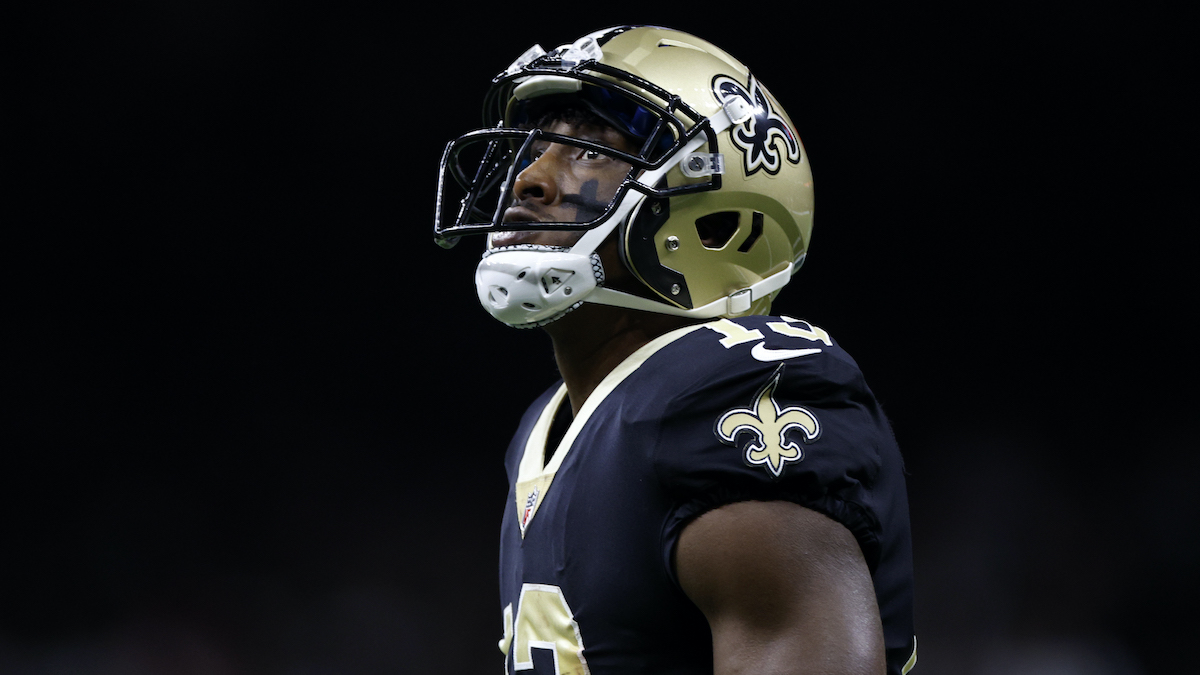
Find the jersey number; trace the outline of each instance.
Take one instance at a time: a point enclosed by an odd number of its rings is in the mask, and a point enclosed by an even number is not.
[[[819,327],[805,321],[788,317],[781,317],[785,320],[781,322],[770,322],[766,325],[773,331],[783,336],[803,338],[810,341],[823,343],[827,346],[833,346],[833,342],[828,333]],[[755,342],[763,339],[763,333],[756,329],[749,329],[726,319],[722,319],[703,326],[723,336],[719,342],[723,347],[729,348],[750,342]]]
[[[526,583],[522,586],[515,622],[511,603],[503,610],[504,636],[498,647],[507,656],[514,645],[513,662],[515,671],[531,671],[536,675],[543,675],[534,663],[535,650],[546,650],[548,662],[553,665],[544,675],[584,675],[589,673],[583,654],[583,644],[578,626],[560,588],[552,585]]]

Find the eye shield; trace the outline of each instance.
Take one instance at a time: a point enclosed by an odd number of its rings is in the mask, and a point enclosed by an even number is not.
[[[640,149],[639,153],[651,163],[673,146],[675,139],[668,124],[661,115],[652,111],[629,98],[601,87],[584,85],[571,94],[553,94],[524,99],[516,98],[510,107],[505,126],[513,128],[532,128],[545,119],[555,117],[556,111],[577,110],[614,129],[632,141],[634,146]]]

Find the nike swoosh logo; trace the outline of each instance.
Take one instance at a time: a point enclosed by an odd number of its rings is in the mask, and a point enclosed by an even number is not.
[[[761,342],[754,344],[751,354],[755,359],[764,362],[784,360],[819,353],[823,350],[818,348],[802,349],[772,349],[768,348]]]

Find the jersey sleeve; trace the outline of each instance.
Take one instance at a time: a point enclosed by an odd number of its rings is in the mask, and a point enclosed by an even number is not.
[[[663,527],[663,563],[674,579],[673,553],[683,528],[702,513],[732,502],[751,500],[787,500],[821,512],[843,524],[854,534],[872,571],[880,559],[881,512],[892,498],[880,493],[882,472],[901,470],[890,427],[854,361],[827,336],[803,327],[790,336],[771,329],[768,318],[739,319],[741,342],[731,341],[719,331],[697,330],[671,354],[678,391],[662,394],[661,422],[653,450],[656,476],[672,504]],[[789,325],[776,320],[777,329]]]

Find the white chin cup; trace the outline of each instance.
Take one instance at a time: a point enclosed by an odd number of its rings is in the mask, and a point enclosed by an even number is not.
[[[550,323],[578,306],[605,278],[598,254],[577,254],[558,248],[524,245],[488,251],[477,266],[475,281],[478,297],[484,308],[501,322],[516,327],[536,327]]]

